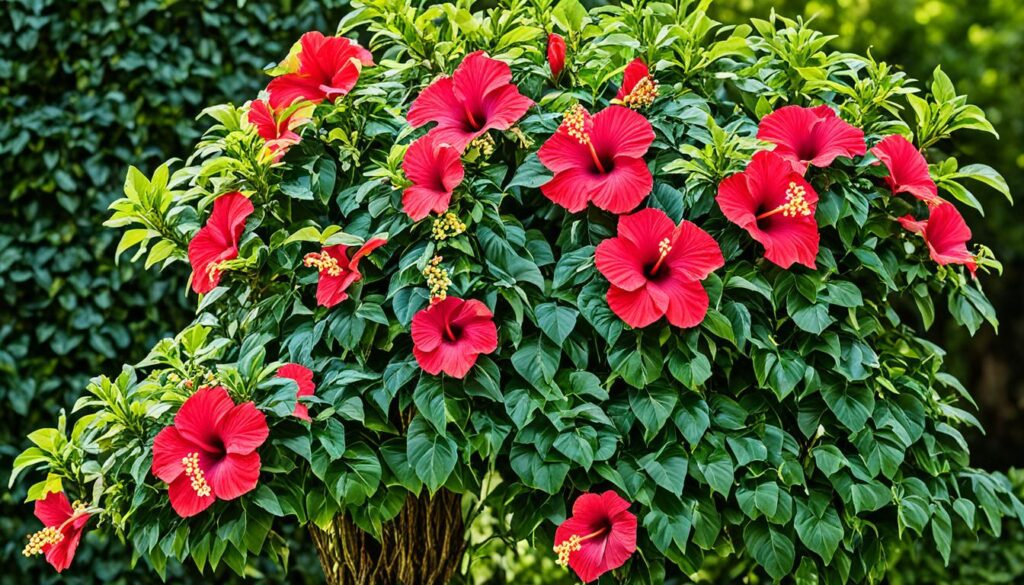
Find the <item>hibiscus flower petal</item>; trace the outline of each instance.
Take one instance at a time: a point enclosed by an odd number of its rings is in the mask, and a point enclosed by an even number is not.
[[[195,516],[208,508],[215,502],[216,498],[212,493],[208,496],[199,496],[193,488],[189,477],[183,474],[168,485],[168,493],[171,505],[177,514],[184,518]]]
[[[619,214],[630,212],[638,206],[651,191],[653,187],[653,178],[649,169],[643,159],[620,156],[614,159],[614,169],[598,179],[592,179],[591,201],[599,208],[612,213]]]
[[[454,94],[452,79],[448,77],[440,77],[423,90],[411,105],[406,117],[408,122],[414,127],[418,127],[433,121],[444,125],[461,127],[465,121],[465,113],[461,104]]]
[[[811,269],[815,269],[815,259],[818,252],[820,235],[816,224],[812,218],[781,218],[775,217],[767,219],[770,223],[766,225],[762,219],[762,229],[752,232],[752,236],[765,246],[765,258],[783,268],[789,268],[795,263],[801,264]]]
[[[643,157],[653,142],[655,135],[650,122],[641,114],[627,107],[617,105],[613,105],[593,115],[593,127],[591,131],[591,139],[597,152],[603,157],[612,158],[626,157],[636,159]]]
[[[709,305],[709,298],[704,288],[699,281],[687,281],[675,279],[661,284],[661,290],[668,295],[668,305],[665,315],[668,321],[673,325],[680,328],[690,328],[699,325],[705,318]]]
[[[624,511],[614,514],[610,513],[612,520],[611,528],[606,541],[604,556],[607,570],[613,570],[621,567],[636,550],[637,530],[637,517],[631,513]]]
[[[316,295],[318,306],[332,307],[349,298],[345,290],[346,286],[346,279],[344,274],[336,275],[331,275],[325,272],[320,272]]]
[[[609,289],[606,297],[610,308],[621,319],[633,328],[642,328],[648,326],[658,320],[665,313],[646,286],[632,291],[628,291],[612,285]]]
[[[548,199],[572,213],[576,213],[585,209],[590,198],[594,185],[593,177],[585,170],[577,168],[555,173],[552,179],[541,186],[541,191]]]
[[[636,58],[625,67],[623,75],[623,82],[616,95],[616,99],[621,100],[631,93],[638,83],[645,78],[650,76],[649,68],[641,58]]]
[[[388,239],[379,237],[373,237],[366,241],[353,255],[348,264],[348,269],[352,272],[357,272],[360,261],[378,248],[386,245]]]
[[[66,495],[62,492],[48,492],[43,499],[35,500],[34,509],[34,514],[46,527],[55,526],[59,526],[74,514],[73,509]]]
[[[174,425],[183,440],[206,452],[218,452],[221,448],[221,440],[216,431],[220,422],[235,405],[225,389],[221,387],[207,387],[200,389],[185,401],[175,416]]]
[[[538,151],[538,158],[547,169],[555,173],[588,168],[593,164],[588,147],[568,135],[564,129],[560,127],[541,147]]]
[[[644,262],[635,246],[622,236],[614,238],[610,238],[600,242],[595,251],[595,261],[598,271],[613,285],[628,291],[633,291],[643,286],[648,282],[644,272]]]
[[[258,453],[252,452],[247,454],[230,453],[205,472],[206,479],[210,485],[217,499],[231,500],[251,491],[257,486],[261,467],[261,461]]]
[[[648,208],[629,215],[620,217],[618,225],[618,235],[630,243],[639,251],[657,249],[661,241],[671,238],[676,227],[670,218],[661,210]]]
[[[953,204],[945,202],[931,209],[930,216],[924,231],[925,238],[929,246],[932,258],[940,265],[955,264],[962,264],[968,267],[972,274],[976,272],[976,261],[974,255],[969,252],[966,245],[972,236],[971,231],[962,216]]]
[[[497,330],[493,320],[493,315],[484,303],[474,299],[466,300],[458,313],[453,315],[452,325],[461,329],[459,341],[465,348],[467,353],[480,354],[487,354],[497,350]]]
[[[877,145],[870,150],[888,169],[891,175],[886,179],[894,193],[906,192],[922,200],[933,204],[941,201],[938,197],[937,187],[930,175],[927,162],[923,156],[907,139],[900,135],[891,135],[886,137]]]
[[[326,99],[326,94],[321,88],[321,83],[316,79],[307,75],[294,73],[278,76],[271,80],[267,87],[270,105],[275,109],[282,109],[290,106],[298,100],[303,100],[318,103]]]
[[[214,202],[211,214],[205,226],[199,230],[189,243],[188,250],[189,261],[193,269],[192,282],[193,291],[202,294],[214,289],[219,281],[219,272],[211,273],[209,267],[215,263],[237,257],[239,240],[244,229],[246,220],[255,210],[251,201],[239,192],[231,192],[218,197]]]
[[[512,77],[511,70],[508,64],[502,61],[488,57],[484,51],[478,51],[468,54],[456,69],[452,76],[454,94],[462,101],[471,102],[507,85],[511,82]]]
[[[262,100],[255,100],[250,103],[249,111],[247,115],[247,121],[255,127],[259,136],[265,140],[276,140],[279,136],[278,125],[273,113],[266,102]]]
[[[269,431],[265,415],[257,409],[253,402],[246,402],[233,407],[226,415],[221,418],[217,426],[217,432],[222,441],[224,450],[229,454],[250,454],[263,444],[269,435]]]
[[[62,529],[63,538],[57,543],[45,548],[45,560],[59,573],[70,566],[79,544],[86,524],[91,516],[87,514],[82,514],[74,521]]]
[[[680,273],[688,280],[702,280],[714,271],[724,265],[724,259],[718,244],[708,233],[691,222],[683,220],[674,232],[672,240],[672,248],[666,258],[666,262],[674,272]]]
[[[414,185],[404,189],[402,199],[403,211],[414,221],[420,221],[429,216],[431,212],[441,214],[448,210],[451,201],[452,193],[437,190],[427,187]]]
[[[522,118],[534,103],[530,98],[523,96],[515,85],[508,84],[489,93],[483,98],[482,109],[486,116],[486,122],[481,124],[483,129],[506,130]]]
[[[830,107],[824,105],[814,109],[820,116],[819,120],[811,130],[811,135],[809,139],[813,145],[814,156],[810,159],[810,163],[818,167],[827,167],[838,157],[852,158],[856,156],[863,156],[866,152],[866,145],[863,131],[855,127],[838,117]]]
[[[757,222],[755,212],[759,204],[749,189],[746,173],[736,173],[724,179],[719,185],[716,201],[723,214],[728,220],[744,229]]]
[[[607,537],[600,537],[582,542],[581,548],[570,556],[569,565],[584,583],[592,582],[611,569],[606,565],[605,550],[607,543]]]
[[[152,451],[153,455],[152,471],[155,476],[168,483],[174,481],[184,470],[182,459],[191,453],[201,450],[201,448],[185,439],[175,426],[169,426],[160,431],[155,438]]]

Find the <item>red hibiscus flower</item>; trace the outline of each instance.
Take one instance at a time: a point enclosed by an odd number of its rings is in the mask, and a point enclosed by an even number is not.
[[[564,521],[556,530],[554,551],[558,554],[558,564],[571,567],[583,582],[592,582],[607,572],[622,566],[636,550],[637,517],[628,511],[631,504],[613,491],[607,491],[602,494],[585,493],[574,502],[572,516]]]
[[[168,483],[170,501],[173,509],[182,517],[191,517],[205,510],[217,500],[231,500],[256,488],[261,468],[261,461],[256,449],[264,443],[269,433],[265,417],[251,401],[236,406],[223,387],[206,387],[200,389],[184,402],[175,417],[173,425],[163,429],[154,439],[152,471],[155,476]]]
[[[567,47],[564,38],[560,35],[556,33],[550,33],[548,38],[547,55],[548,63],[551,71],[552,77],[557,80],[564,67]]]
[[[511,70],[506,63],[490,58],[482,50],[467,55],[452,75],[439,78],[421,92],[411,106],[407,116],[408,122],[415,128],[431,122],[438,122],[430,132],[438,143],[447,143],[461,152],[471,142],[491,129],[506,130],[522,117],[533,104],[532,100],[520,94],[518,88],[511,83]]]
[[[827,167],[838,157],[864,156],[866,147],[863,131],[845,122],[827,105],[809,108],[792,105],[783,107],[765,116],[759,124],[757,138],[775,144],[774,152],[790,162],[799,174],[805,174],[808,166]]]
[[[264,100],[252,101],[246,118],[256,129],[259,136],[265,140],[266,147],[273,156],[274,163],[279,161],[290,147],[300,142],[300,138],[294,129],[309,121],[309,108],[299,108],[285,115],[275,110]]]
[[[929,219],[919,221],[908,215],[897,219],[904,228],[923,237],[928,247],[931,258],[939,265],[961,264],[967,267],[973,276],[977,267],[975,257],[968,251],[966,243],[972,238],[972,233],[962,216],[953,204],[940,200],[940,202],[930,208]]]
[[[315,267],[320,271],[316,296],[318,305],[326,307],[332,307],[348,298],[347,290],[352,284],[361,280],[362,276],[358,269],[359,261],[374,250],[388,243],[385,238],[374,237],[363,244],[349,260],[346,245],[336,245],[323,248],[321,252],[307,254],[304,258],[304,264],[308,267]]]
[[[497,332],[492,313],[482,302],[475,300],[464,300],[449,296],[419,311],[412,319],[411,332],[414,345],[413,353],[420,366],[429,373],[435,375],[441,372],[456,378],[464,378],[475,363],[479,354],[489,354],[497,349]]]
[[[326,99],[332,101],[350,92],[358,80],[362,67],[374,65],[369,52],[347,38],[337,37],[325,37],[321,32],[313,31],[303,35],[300,40],[301,49],[297,55],[297,66],[294,71],[274,78],[267,87],[272,108],[277,109],[289,106],[298,99],[319,103]]]
[[[314,395],[315,387],[313,380],[313,372],[309,369],[299,364],[291,363],[287,363],[279,368],[276,373],[276,377],[291,379],[298,385],[297,398]],[[294,416],[303,420],[310,421],[311,419],[308,412],[308,407],[300,401],[298,401],[293,412]]]
[[[464,177],[464,170],[459,151],[447,144],[438,143],[434,135],[427,134],[411,144],[405,154],[402,166],[407,178],[414,184],[404,190],[403,197],[403,210],[415,221],[420,221],[432,211],[439,214],[448,210],[454,188],[460,184]]]
[[[658,94],[657,84],[647,65],[638,57],[628,64],[624,71],[623,83],[619,89],[613,103],[625,105],[635,109],[651,105]]]
[[[194,235],[188,246],[188,256],[192,269],[191,284],[194,291],[199,294],[208,293],[218,285],[222,274],[222,263],[237,258],[239,241],[247,218],[255,210],[252,202],[238,191],[222,195],[214,201],[212,211],[205,226]]]
[[[943,200],[938,197],[937,187],[930,175],[927,162],[924,157],[907,139],[900,135],[891,135],[886,137],[870,151],[888,168],[890,174],[884,178],[894,194],[904,192],[909,193],[921,200],[933,205],[941,204]]]
[[[596,266],[611,284],[607,296],[610,308],[625,322],[635,328],[646,327],[665,315],[672,325],[683,328],[696,326],[704,319],[710,300],[700,282],[716,269],[724,265],[724,259],[718,245],[711,236],[691,222],[685,221],[677,225],[661,210],[645,209],[619,219],[618,236],[602,241],[596,249]]]
[[[653,185],[653,178],[643,158],[654,139],[653,127],[643,116],[622,106],[611,106],[592,116],[580,105],[567,112],[561,125],[538,151],[539,159],[555,176],[541,187],[542,193],[555,203],[574,213],[584,210],[588,202],[593,202],[599,208],[618,214],[632,211],[650,192]]]
[[[73,559],[86,525],[91,516],[84,507],[78,504],[72,506],[63,492],[50,492],[42,500],[36,500],[34,514],[44,525],[43,529],[29,536],[29,540],[23,552],[26,557],[44,553],[45,558],[58,573],[69,567]]]
[[[795,262],[814,269],[819,245],[819,234],[814,215],[819,196],[788,161],[774,152],[761,151],[756,153],[745,171],[729,176],[720,184],[716,201],[727,219],[740,226],[765,247],[765,258],[783,268],[788,268]]]

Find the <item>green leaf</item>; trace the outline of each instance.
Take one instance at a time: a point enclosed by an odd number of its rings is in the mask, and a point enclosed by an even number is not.
[[[445,482],[454,470],[457,460],[457,448],[455,442],[450,437],[436,433],[429,423],[421,416],[415,416],[410,424],[407,439],[407,451],[409,459],[412,463],[417,476],[427,486],[431,493],[436,492]]]
[[[682,496],[688,465],[688,460],[685,449],[680,445],[669,445],[660,454],[652,453],[640,460],[640,464],[650,477],[661,487],[677,496]]]
[[[417,409],[424,419],[431,424],[438,433],[444,434],[447,420],[447,416],[443,384],[441,378],[423,372],[413,394],[413,399]]]
[[[796,512],[794,524],[798,536],[807,548],[816,553],[824,560],[825,564],[829,564],[844,536],[844,530],[838,514],[827,496],[816,492],[807,502],[800,498],[796,498]]]
[[[549,395],[557,390],[552,383],[559,366],[561,350],[545,338],[534,338],[524,343],[516,353],[512,355],[511,360],[513,366],[524,379],[544,394]]]
[[[761,519],[747,524],[743,531],[743,539],[748,551],[757,563],[762,566],[771,577],[776,580],[781,580],[791,572],[795,562],[795,549],[792,540],[784,532]]]
[[[822,387],[822,396],[828,406],[844,426],[852,432],[862,429],[874,409],[875,400],[873,392],[866,386],[843,384]]]
[[[631,391],[629,397],[630,405],[634,413],[646,429],[646,437],[653,437],[664,425],[675,408],[678,398],[678,393],[668,386],[660,384],[654,384],[642,389]]]
[[[703,462],[699,457],[695,459],[698,468],[712,490],[717,492],[727,497],[734,483],[735,469],[732,458],[724,448],[715,449]]]
[[[579,312],[572,308],[559,306],[555,303],[544,303],[536,306],[535,311],[541,330],[560,347],[571,333],[575,326]]]

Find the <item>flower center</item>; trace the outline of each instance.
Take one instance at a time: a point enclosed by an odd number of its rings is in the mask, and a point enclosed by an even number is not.
[[[567,134],[581,144],[588,146],[591,157],[598,171],[603,174],[607,172],[592,142],[587,126],[587,113],[581,104],[576,104],[564,114],[563,126]]]
[[[806,200],[806,188],[791,180],[786,191],[785,200],[786,202],[772,210],[768,211],[757,216],[756,219],[759,220],[781,213],[786,217],[808,216],[813,215],[809,204]]]
[[[221,265],[222,267],[223,262],[215,262],[208,265],[207,269],[207,273],[210,283],[216,281],[222,271]]]
[[[481,125],[477,122],[475,117],[469,106],[466,102],[463,102],[463,107],[470,125],[473,130],[479,130]]]
[[[582,547],[582,542],[595,538],[603,534],[608,530],[605,526],[598,530],[582,537],[575,534],[572,535],[561,543],[553,547],[554,551],[558,556],[557,564],[563,567],[567,566],[572,553],[580,551]]]
[[[330,276],[339,276],[341,273],[341,267],[338,261],[325,252],[319,253],[310,253],[305,255],[303,261],[304,265],[308,267],[316,267],[321,274],[325,272]]]
[[[651,75],[640,80],[634,87],[631,92],[622,98],[621,102],[625,105],[633,109],[637,109],[648,106],[654,101],[658,94],[657,84]]]
[[[71,516],[58,526],[47,526],[33,534],[29,535],[27,544],[23,550],[23,555],[29,557],[43,553],[45,548],[60,543],[64,538],[63,528],[86,513],[86,505],[80,501],[75,501],[72,506],[74,511]]]
[[[207,497],[211,495],[212,491],[210,486],[206,480],[205,475],[199,464],[199,452],[193,452],[183,457],[181,462],[184,467],[184,474],[190,479],[192,488],[199,497]]]
[[[664,260],[672,249],[672,244],[670,238],[665,238],[659,242],[659,258],[650,270],[648,274],[652,277],[656,275],[661,267]]]

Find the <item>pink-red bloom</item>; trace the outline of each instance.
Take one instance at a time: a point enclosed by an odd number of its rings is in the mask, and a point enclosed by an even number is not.
[[[596,250],[596,267],[611,283],[607,296],[609,306],[623,321],[635,328],[645,327],[665,316],[672,325],[683,328],[696,326],[704,320],[710,300],[700,281],[725,263],[718,245],[711,236],[691,222],[684,221],[677,225],[661,210],[648,208],[618,219],[618,236],[601,241]]]
[[[938,196],[937,187],[930,175],[927,162],[922,154],[907,139],[900,135],[888,135],[870,151],[888,168],[890,174],[884,178],[894,194],[906,192],[932,205],[939,205],[942,201]]]
[[[797,172],[804,174],[808,166],[827,167],[838,157],[864,156],[866,147],[863,131],[845,122],[827,104],[811,108],[792,105],[783,107],[765,116],[759,124],[757,138],[775,144],[774,152],[791,163]]]
[[[647,65],[640,58],[636,58],[625,67],[623,81],[612,103],[625,105],[635,109],[651,105],[658,94],[657,84]]]
[[[291,379],[298,385],[297,398],[300,398],[314,395],[315,387],[313,380],[313,372],[309,369],[299,364],[291,363],[287,363],[279,368],[276,373],[277,377]],[[294,416],[303,420],[310,421],[311,419],[308,412],[308,407],[300,401],[297,401],[293,414]]]
[[[564,38],[560,35],[556,33],[550,33],[548,38],[547,55],[548,63],[552,74],[552,78],[557,79],[564,68],[567,48]]]
[[[571,517],[567,519],[556,529],[554,550],[558,556],[558,564],[571,567],[583,582],[592,582],[607,572],[622,566],[636,550],[637,528],[637,517],[628,510],[631,504],[613,491],[607,491],[602,494],[585,493],[575,501]]]
[[[413,353],[420,366],[429,373],[435,375],[441,372],[456,378],[463,378],[476,362],[479,355],[492,353],[497,347],[497,332],[491,311],[480,300],[464,300],[449,296],[417,312],[412,321],[411,332],[414,345]]]
[[[279,161],[290,147],[300,142],[300,137],[294,130],[309,120],[308,113],[309,108],[299,108],[288,113],[276,110],[263,100],[256,100],[251,103],[247,118],[248,122],[255,127],[259,136],[264,139],[266,147],[272,154],[274,162]]]
[[[333,101],[349,93],[357,82],[363,66],[372,66],[373,62],[369,52],[347,38],[339,37],[325,37],[321,32],[313,31],[303,35],[300,40],[300,50],[292,72],[274,78],[267,87],[270,97],[270,104],[275,109],[286,108],[299,99],[317,103],[327,100]]]
[[[232,500],[256,488],[261,468],[261,459],[256,451],[267,439],[269,430],[264,416],[251,401],[236,406],[225,389],[220,387],[204,387],[188,398],[176,414],[173,425],[163,429],[154,439],[152,471],[154,475],[168,484],[170,501],[173,509],[182,517],[191,517],[205,510],[217,500]]]
[[[968,251],[966,243],[972,238],[972,233],[962,216],[953,204],[940,200],[936,205],[930,207],[930,214],[928,220],[916,220],[910,215],[899,218],[899,223],[906,229],[923,237],[928,247],[931,258],[940,265],[963,264],[974,275],[977,268],[975,256]]]
[[[86,525],[92,515],[86,511],[84,506],[76,503],[73,507],[63,492],[50,492],[42,499],[36,500],[34,514],[43,523],[44,528],[30,536],[23,552],[25,556],[44,554],[45,558],[58,573],[69,567],[73,559]]]
[[[370,254],[374,250],[387,243],[387,239],[375,237],[369,240],[356,250],[352,257],[348,257],[348,245],[336,245],[323,248],[321,252],[307,254],[304,258],[304,264],[308,267],[316,267],[319,273],[318,285],[316,294],[318,305],[326,307],[332,307],[348,298],[347,289],[354,283],[362,279],[358,266],[362,258]]]
[[[654,133],[651,125],[643,115],[621,106],[611,106],[592,116],[579,104],[568,112],[557,130],[538,151],[538,158],[555,176],[541,187],[542,193],[555,203],[574,213],[581,211],[591,202],[601,209],[618,214],[630,212],[650,193],[654,180],[643,158],[654,139]]]
[[[447,144],[439,143],[434,135],[427,134],[411,144],[405,154],[402,166],[407,177],[413,184],[404,191],[402,200],[405,213],[415,221],[420,221],[429,215],[431,211],[440,214],[448,210],[453,191],[464,179],[464,171],[459,151]]]
[[[765,258],[783,268],[788,268],[795,262],[814,269],[819,246],[819,232],[814,216],[818,199],[817,193],[792,166],[789,161],[772,151],[761,151],[756,153],[746,169],[725,179],[719,186],[717,201],[725,217],[745,230],[765,247]]]
[[[461,152],[471,142],[491,129],[506,130],[522,117],[533,104],[532,100],[520,94],[518,87],[511,83],[512,77],[510,67],[504,62],[490,58],[482,50],[467,55],[452,75],[439,78],[421,92],[411,106],[407,116],[408,122],[414,127],[419,127],[431,122],[438,122],[430,132],[438,143],[447,143]]]
[[[192,270],[191,284],[194,291],[199,294],[208,293],[218,285],[222,274],[222,263],[237,258],[239,241],[247,218],[255,210],[252,202],[238,191],[219,196],[213,203],[213,209],[206,225],[194,235],[188,246],[188,255]]]

